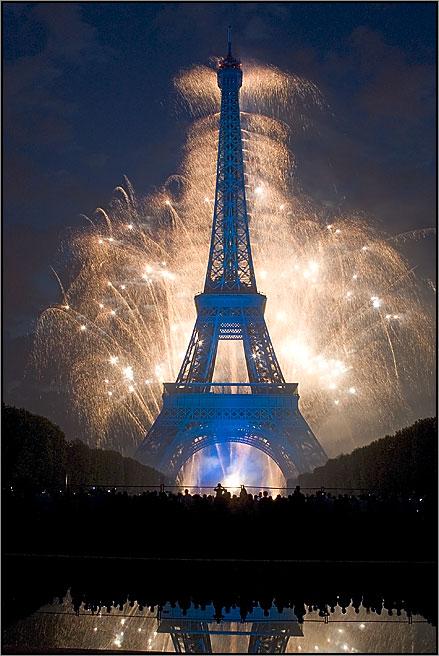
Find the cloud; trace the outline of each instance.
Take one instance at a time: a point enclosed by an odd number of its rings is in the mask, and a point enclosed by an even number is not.
[[[95,28],[83,20],[81,16],[81,5],[76,3],[59,3],[55,6],[48,3],[37,3],[32,11],[33,17],[45,26],[47,33],[46,54],[52,58],[58,58],[76,63],[80,54],[88,60],[93,59],[101,59],[106,57],[106,49],[99,44]]]
[[[269,24],[260,15],[254,14],[250,18],[246,23],[244,30],[244,37],[250,41],[257,41],[264,40],[270,38],[271,34],[271,30]]]
[[[433,141],[435,130],[435,82],[434,67],[420,63],[401,48],[388,44],[381,34],[366,27],[354,29],[347,39],[325,51],[309,48],[295,52],[293,66],[298,66],[301,74],[314,80],[323,89],[331,109],[315,117],[314,130],[303,136],[297,134],[294,145],[298,166],[298,174],[310,196],[330,201],[336,208],[340,202],[347,211],[360,211],[379,220],[391,233],[431,225],[435,223],[435,169]]]
[[[362,26],[353,31],[350,40],[355,61],[361,67],[370,71],[367,81],[359,91],[357,97],[357,101],[362,108],[368,112],[371,117],[383,117],[393,119],[402,119],[408,123],[417,121],[432,112],[435,94],[435,71],[433,66],[409,62],[405,53],[401,50],[386,43],[380,34]]]
[[[226,39],[226,32],[227,26],[230,21],[230,12],[228,7],[221,3],[213,5],[213,10],[203,11],[203,3],[199,4],[172,2],[160,5],[160,9],[153,20],[151,26],[152,34],[158,39],[161,44],[172,44],[173,48],[181,46],[181,40],[187,39],[194,43],[194,57],[201,52],[212,46],[212,35],[216,34],[223,23],[224,27],[224,43]]]
[[[14,329],[23,322],[29,323],[29,317],[36,317],[43,308],[47,306],[55,291],[55,284],[51,282],[48,276],[41,277],[41,271],[49,269],[48,263],[53,260],[53,254],[57,251],[59,244],[59,228],[36,228],[29,225],[22,224],[11,227],[5,227],[3,237],[3,265],[7,274],[7,282],[3,288],[4,293],[3,302],[5,316],[8,320],[7,328]]]
[[[95,29],[81,18],[81,6],[75,3],[65,4],[36,3],[17,8],[15,17],[25,24],[25,29],[31,29],[38,33],[40,28],[40,48],[32,54],[23,54],[14,59],[6,60],[4,66],[4,102],[5,136],[7,140],[17,141],[19,145],[34,144],[63,145],[73,141],[71,119],[78,107],[75,102],[65,100],[61,94],[65,84],[63,80],[68,66],[89,66],[91,62],[103,62],[109,55],[109,50],[98,42]]]

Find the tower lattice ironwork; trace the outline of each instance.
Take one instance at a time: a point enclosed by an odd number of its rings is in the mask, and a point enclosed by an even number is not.
[[[197,316],[191,339],[175,383],[164,383],[163,408],[137,452],[137,459],[175,478],[183,465],[194,453],[215,443],[234,442],[246,443],[265,452],[277,463],[287,479],[324,463],[327,456],[298,409],[297,384],[285,382],[264,318],[266,297],[257,291],[249,234],[240,118],[239,95],[242,82],[241,62],[232,56],[229,32],[228,55],[220,61],[217,74],[221,97],[216,187],[210,251],[203,294],[195,296]],[[249,383],[212,383],[219,340],[242,340]]]

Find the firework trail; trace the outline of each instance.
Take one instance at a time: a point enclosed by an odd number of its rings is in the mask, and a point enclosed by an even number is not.
[[[310,109],[324,105],[314,85],[270,66],[246,65],[241,97],[243,140],[251,236],[258,289],[268,297],[266,316],[271,337],[286,379],[299,384],[301,411],[330,455],[340,444],[356,446],[359,435],[378,436],[406,410],[411,390],[428,385],[433,367],[433,326],[423,302],[419,281],[392,241],[359,216],[333,215],[329,223],[322,210],[303,195],[294,176],[294,158],[287,144],[296,131],[307,129]],[[174,82],[180,99],[195,119],[189,131],[180,172],[169,179],[162,189],[142,198],[136,195],[128,180],[116,190],[108,209],[99,208],[69,245],[78,274],[62,294],[61,302],[45,310],[39,320],[34,358],[42,375],[48,362],[57,361],[57,383],[67,390],[75,409],[87,421],[96,444],[133,452],[160,409],[162,382],[175,380],[195,321],[194,294],[202,290],[208,257],[215,185],[219,94],[213,69],[198,67],[180,74]],[[222,342],[219,350],[214,380],[247,380],[243,355],[235,350],[240,344]],[[202,465],[202,454],[187,466],[193,480]],[[273,483],[272,469],[265,463],[265,480]],[[238,445],[231,445],[235,460],[240,456]]]

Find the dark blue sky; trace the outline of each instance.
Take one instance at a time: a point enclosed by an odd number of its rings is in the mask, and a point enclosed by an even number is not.
[[[312,134],[297,140],[298,174],[306,191],[315,198],[354,209],[373,215],[390,233],[435,225],[436,79],[436,3],[17,3],[4,2],[3,9],[4,101],[4,223],[5,327],[14,334],[27,331],[41,308],[57,299],[49,268],[66,228],[80,226],[79,216],[109,202],[113,188],[127,175],[140,193],[159,185],[178,168],[188,117],[177,108],[171,79],[180,69],[208,62],[209,57],[224,53],[227,24],[233,24],[237,54],[243,59],[252,58],[309,78],[322,89],[330,108]],[[427,259],[426,272],[433,272],[433,243],[414,247],[411,257]]]

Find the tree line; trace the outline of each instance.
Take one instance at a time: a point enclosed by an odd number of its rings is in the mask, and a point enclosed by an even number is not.
[[[70,485],[133,485],[146,486],[169,482],[161,473],[115,451],[92,448],[79,440],[67,441],[61,429],[45,418],[11,406],[3,405],[2,475],[3,485],[32,488],[64,487],[67,479]],[[425,418],[389,436],[374,441],[368,445],[354,450],[351,454],[343,454],[330,460],[310,473],[303,474],[295,481],[289,481],[289,485],[298,483],[305,488],[348,488],[373,490],[382,494],[404,494],[411,493],[436,495],[437,477],[437,418]]]
[[[66,484],[66,476],[69,485],[95,485],[99,486],[112,485],[158,485],[166,480],[161,473],[115,451],[91,448],[79,440],[67,441],[61,429],[45,418],[11,406],[3,405],[2,474],[4,486],[31,489],[38,489],[58,487],[63,488]]]
[[[361,488],[370,489],[383,494],[430,494],[436,497],[437,483],[437,417],[422,419],[390,436],[386,436],[373,442],[366,446],[355,449],[351,454],[343,454],[327,461],[325,465],[317,468],[311,473],[299,475],[298,482],[302,487],[349,488]]]

